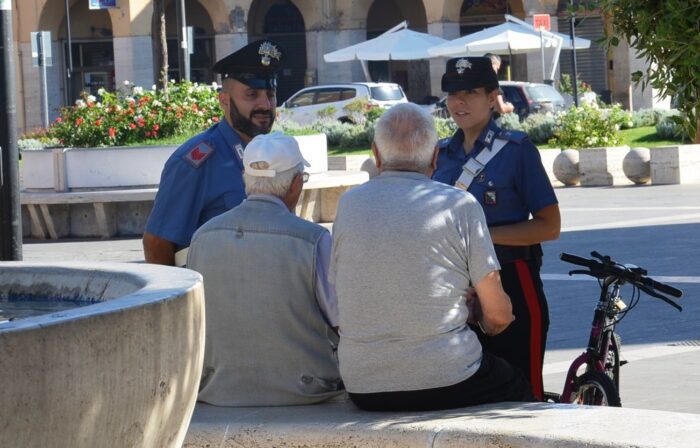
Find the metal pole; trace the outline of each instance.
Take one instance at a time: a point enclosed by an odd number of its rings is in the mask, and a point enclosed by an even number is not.
[[[72,49],[71,23],[70,19],[69,4],[69,0],[65,0],[66,27],[67,37],[67,43],[68,49],[67,51],[68,57],[66,87],[66,95],[67,99],[66,104],[70,104],[73,102],[72,89],[73,62]]]
[[[11,1],[0,0],[0,32],[1,40],[0,61],[1,65],[0,74],[0,168],[1,172],[0,179],[0,260],[11,260],[18,261],[22,259],[22,240],[21,209],[19,187],[19,159],[17,143],[16,108],[15,73],[15,51],[13,39]]]
[[[541,56],[542,76],[543,83],[544,83],[546,79],[545,66],[545,60],[544,39],[542,31],[542,30],[540,30],[541,51]]]
[[[178,33],[179,51],[178,53],[179,57],[179,69],[180,79],[190,81],[190,64],[187,38],[185,4],[185,0],[176,0],[176,9]]]
[[[571,79],[572,79],[572,86],[575,106],[578,107],[579,105],[577,78],[576,50],[575,43],[575,14],[573,11],[573,0],[570,0],[570,4],[572,7],[572,13],[569,24],[570,36],[572,48],[572,67],[573,71]]]
[[[38,62],[40,69],[40,78],[42,98],[42,123],[44,128],[49,128],[49,117],[48,94],[47,83],[45,50],[43,44],[43,33],[38,33],[37,35],[38,43],[37,41],[38,55]]]

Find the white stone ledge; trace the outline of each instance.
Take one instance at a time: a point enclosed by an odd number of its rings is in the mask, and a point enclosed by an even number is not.
[[[221,408],[198,403],[183,446],[187,448],[292,447],[374,447],[488,448],[519,447],[535,448],[602,447],[653,447],[696,448],[700,442],[700,415],[621,408],[611,408],[535,403],[503,403],[446,411],[419,413],[374,413],[360,411],[349,403],[296,407],[243,408]]]

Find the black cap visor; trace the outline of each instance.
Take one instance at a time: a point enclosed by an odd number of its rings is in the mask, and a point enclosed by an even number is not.
[[[497,81],[493,82],[485,81],[483,77],[475,78],[477,77],[471,78],[462,76],[447,74],[443,74],[441,84],[442,91],[452,93],[464,90],[472,90],[483,87],[488,91],[498,89],[499,86]]]

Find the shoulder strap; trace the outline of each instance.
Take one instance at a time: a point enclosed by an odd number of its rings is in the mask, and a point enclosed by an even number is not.
[[[461,175],[456,182],[455,186],[466,191],[476,176],[481,173],[490,160],[492,160],[509,141],[501,138],[495,139],[491,149],[485,148],[475,157],[471,157],[463,166]]]

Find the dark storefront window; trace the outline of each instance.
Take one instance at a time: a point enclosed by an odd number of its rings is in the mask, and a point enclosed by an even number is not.
[[[107,41],[87,42],[72,42],[73,70],[71,92],[72,94],[71,103],[80,97],[81,92],[87,92],[95,96],[101,87],[111,91],[115,90],[114,53],[112,39]],[[64,49],[67,56],[67,42],[64,42]]]

